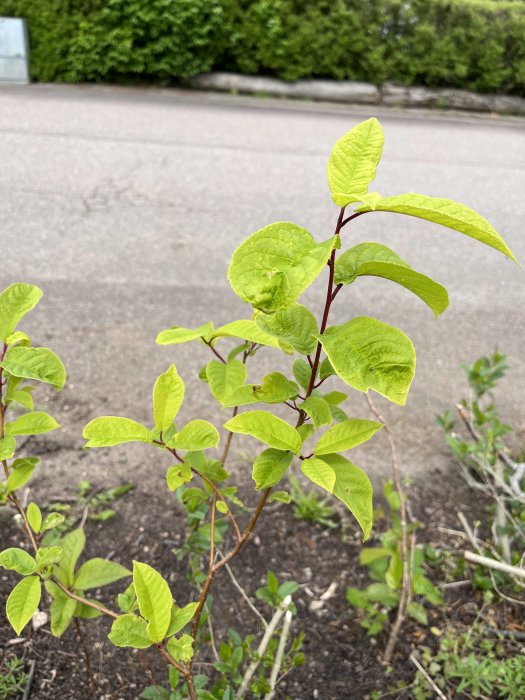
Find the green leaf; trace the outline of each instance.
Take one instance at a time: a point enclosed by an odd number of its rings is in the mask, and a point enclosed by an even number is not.
[[[377,431],[383,427],[383,424],[373,421],[362,419],[350,419],[333,426],[328,429],[325,434],[321,437],[314,450],[316,456],[331,454],[351,449],[369,440]]]
[[[375,548],[363,548],[359,555],[359,563],[362,565],[368,565],[378,560],[386,557],[390,557],[392,553],[389,549],[383,548],[373,547]]]
[[[305,306],[295,303],[284,309],[280,309],[272,314],[259,313],[256,317],[256,322],[258,326],[268,333],[287,342],[298,352],[305,355],[311,354],[317,345],[318,326],[315,316]]]
[[[303,389],[307,390],[311,377],[311,369],[307,362],[301,359],[296,359],[293,364],[293,372],[294,376],[298,383]]]
[[[294,397],[296,397],[299,391],[298,385],[287,379],[284,375],[279,372],[273,372],[263,378],[261,385],[248,385],[251,389],[253,401],[269,403],[280,403]],[[231,398],[234,400],[237,396],[236,392]]]
[[[31,478],[35,468],[39,461],[37,458],[27,458],[15,460],[11,466],[11,472],[7,480],[6,486],[8,493],[10,493],[24,486]]]
[[[39,411],[35,411],[24,414],[20,416],[15,420],[5,424],[5,430],[7,434],[16,435],[33,435],[45,433],[60,428],[60,426],[54,418],[45,412]]]
[[[78,602],[75,608],[74,617],[85,619],[95,619],[103,615],[103,613],[87,604]],[[98,601],[87,598],[87,600],[91,600],[92,603],[97,604]]]
[[[65,519],[64,515],[60,513],[54,513],[52,512],[46,516],[43,523],[41,527],[41,533],[54,528],[63,523]]]
[[[171,426],[183,402],[185,389],[184,382],[178,374],[174,365],[171,365],[166,372],[158,377],[155,383],[153,391],[153,402],[154,420],[156,428],[160,431],[165,431]]]
[[[174,660],[181,662],[187,662],[192,658],[194,653],[193,648],[193,639],[189,634],[185,634],[178,638],[170,638],[166,646],[167,650]]]
[[[319,379],[323,380],[335,374],[335,371],[328,357],[325,357],[321,363],[319,369]]]
[[[28,410],[28,411],[32,411],[34,407],[34,403],[32,395],[32,387],[25,387],[19,390],[11,392],[8,391],[6,398],[6,405],[13,401],[18,403]]]
[[[18,636],[37,610],[41,596],[41,584],[39,576],[28,576],[20,581],[11,592],[7,600],[6,607],[6,613],[9,621],[17,634]]]
[[[156,570],[146,564],[133,561],[133,582],[141,615],[148,621],[147,634],[150,640],[155,643],[161,642],[165,638],[171,617],[171,611],[173,603],[172,595],[168,584]]]
[[[0,437],[0,461],[4,461],[13,457],[15,453],[16,447],[16,441],[14,437],[10,435],[5,435],[4,437]]]
[[[274,347],[278,349],[282,349],[288,352],[293,352],[292,348],[286,344],[282,345],[276,337],[272,334],[268,333],[253,320],[244,319],[242,320],[234,321],[221,327],[216,330],[214,335],[217,337],[234,337],[246,340],[259,345]]]
[[[55,637],[60,638],[69,626],[75,613],[77,606],[77,601],[67,595],[62,591],[59,588],[50,607],[51,627],[51,632]]]
[[[257,489],[268,488],[278,483],[283,477],[291,464],[292,456],[291,452],[270,448],[263,451],[255,460],[253,464],[252,478],[254,479]]]
[[[19,343],[26,346],[30,346],[30,339],[28,335],[24,332],[20,331],[16,331],[7,337],[5,341],[6,345],[13,345]]]
[[[311,481],[332,494],[336,480],[336,474],[330,465],[320,459],[313,457],[308,459],[302,460],[301,469],[304,475]]]
[[[271,313],[292,304],[321,272],[327,262],[335,243],[335,237],[318,245],[314,239],[306,229],[289,222],[279,222],[265,227],[248,237],[234,252],[228,271],[228,278],[235,293],[244,301],[266,313]]]
[[[254,410],[237,415],[224,424],[224,427],[234,433],[238,433],[250,435],[258,439],[269,446],[281,450],[290,450],[296,454],[300,453],[302,442],[300,435],[293,427],[283,420],[267,412],[260,410]]]
[[[156,343],[160,345],[177,344],[189,342],[198,339],[202,338],[207,342],[214,334],[214,330],[212,322],[208,322],[195,329],[191,329],[175,326],[169,329],[164,330],[159,333],[156,339]]]
[[[388,279],[404,287],[416,295],[431,308],[437,318],[448,306],[448,294],[445,288],[428,277],[415,271],[387,247],[376,243],[363,243],[345,252],[336,260],[334,280],[338,284],[350,284],[359,276],[374,276]]]
[[[310,397],[298,406],[311,418],[316,429],[317,429],[324,425],[330,425],[332,422],[332,416],[329,405],[323,398],[317,397]]]
[[[132,575],[129,570],[117,563],[100,558],[93,558],[82,564],[75,577],[74,584],[74,589],[80,591],[102,587],[124,578]]]
[[[63,552],[62,546],[50,546],[48,547],[40,547],[36,556],[36,562],[38,570],[41,571],[47,567],[57,563],[61,559]]]
[[[337,406],[348,398],[348,395],[342,392],[336,391],[331,391],[321,397],[330,405],[333,406]]]
[[[68,587],[73,585],[75,567],[79,557],[83,550],[85,545],[85,535],[82,528],[78,528],[68,533],[61,539],[60,544],[63,549],[63,555],[59,567],[56,568],[55,574],[62,584]]]
[[[515,257],[497,231],[479,214],[468,207],[449,199],[438,198],[412,193],[382,198],[375,203],[375,210],[404,214],[430,221],[457,231],[473,238],[501,252],[513,260],[517,262]],[[365,206],[357,210],[360,212],[371,211],[370,207]]]
[[[340,455],[326,455],[321,458],[332,468],[336,475],[336,479],[332,494],[343,502],[356,519],[364,533],[364,541],[369,538],[373,522],[373,507],[372,503],[373,489],[369,479],[365,472],[348,460]]]
[[[0,340],[6,341],[22,318],[37,305],[43,293],[39,288],[33,285],[20,283],[14,283],[9,286],[0,293]]]
[[[84,428],[83,437],[88,441],[84,446],[85,448],[108,447],[129,442],[140,442],[151,443],[152,439],[149,430],[141,424],[131,419],[123,417],[105,416],[94,419]]]
[[[397,606],[399,602],[399,593],[392,590],[390,588],[386,583],[381,583],[377,582],[369,585],[365,590],[366,595],[371,602],[376,602],[388,607],[392,608]]]
[[[269,499],[269,503],[276,502],[281,502],[288,505],[291,501],[291,494],[286,491],[275,491],[270,495]]]
[[[415,371],[415,351],[411,341],[402,331],[372,318],[358,317],[346,323],[328,328],[320,338],[323,346],[336,372],[347,384],[360,391],[365,392],[372,389],[395,403],[404,405]]]
[[[108,638],[116,647],[129,647],[141,649],[150,647],[153,643],[148,636],[147,629],[147,623],[137,615],[129,613],[120,616],[114,620]]]
[[[1,567],[7,570],[13,570],[24,576],[34,573],[36,566],[36,560],[27,552],[19,548],[8,548],[0,553],[0,567]]]
[[[35,533],[39,533],[41,528],[42,522],[42,515],[39,507],[35,503],[31,502],[27,508],[26,512],[26,516],[29,524]]]
[[[170,622],[166,635],[167,638],[177,633],[185,627],[193,618],[199,603],[194,603],[190,603],[184,607],[180,608],[175,604],[172,606]]]
[[[57,355],[52,351],[47,348],[38,348],[18,346],[9,347],[3,360],[0,364],[7,372],[17,377],[29,379],[33,379],[50,384],[58,391],[64,387],[66,379],[66,371],[63,364]]]
[[[185,425],[181,430],[172,437],[168,443],[170,447],[190,451],[194,451],[207,449],[218,446],[220,439],[217,429],[210,422],[200,419],[196,419]]]
[[[417,622],[425,626],[429,625],[428,624],[428,619],[426,611],[424,607],[420,604],[416,602],[410,602],[407,607],[407,611],[410,616]]]
[[[182,485],[191,481],[193,475],[190,466],[186,464],[180,464],[169,467],[166,474],[166,480],[168,488],[172,491],[174,491]]]
[[[425,596],[430,603],[434,605],[439,605],[443,604],[443,599],[440,592],[424,574],[418,573],[414,573],[413,580],[413,587],[416,594]]]
[[[327,171],[329,185],[333,200],[338,206],[343,207],[353,202],[358,201],[361,196],[365,197],[370,183],[374,180],[378,163],[381,157],[384,141],[384,134],[378,119],[372,118],[357,125],[336,142],[329,159]]]
[[[231,359],[225,364],[215,360],[210,361],[206,367],[206,376],[213,395],[218,402],[225,407],[229,402],[229,396],[246,383],[247,371],[245,364],[235,359]]]

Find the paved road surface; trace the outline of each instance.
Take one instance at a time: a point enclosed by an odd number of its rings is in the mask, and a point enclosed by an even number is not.
[[[41,285],[46,297],[28,325],[36,342],[53,347],[62,355],[70,373],[64,394],[48,398],[66,430],[39,441],[35,448],[49,450],[46,469],[73,482],[83,477],[138,480],[158,470],[154,454],[135,448],[80,452],[82,426],[92,417],[109,412],[148,421],[153,378],[171,361],[195,371],[208,358],[203,347],[160,348],[153,343],[157,331],[167,326],[199,324],[211,318],[224,322],[248,314],[229,289],[224,276],[231,251],[248,233],[276,220],[294,220],[322,239],[332,232],[337,212],[327,192],[325,162],[335,139],[375,110],[210,96],[173,91],[36,86],[0,88],[1,286],[19,279]],[[514,444],[524,446],[524,273],[503,256],[465,237],[416,220],[386,214],[360,219],[344,234],[348,241],[378,240],[391,246],[414,266],[448,286],[452,306],[438,322],[418,299],[383,280],[363,280],[337,299],[336,320],[367,313],[403,328],[412,338],[418,351],[418,370],[407,407],[391,407],[379,400],[397,433],[407,471],[442,479],[449,460],[433,418],[465,392],[460,364],[498,347],[508,354],[512,370],[499,395],[503,416],[518,429]],[[384,157],[376,183],[383,195],[412,191],[454,198],[479,210],[502,233],[517,256],[525,262],[524,209],[525,130],[523,121],[382,110],[380,115],[386,134]],[[186,417],[214,417],[206,388],[186,372],[190,397],[183,411]],[[388,454],[383,437],[376,437],[376,449],[363,449],[356,460],[377,475],[388,472]],[[355,393],[352,415],[366,416],[364,399]],[[242,465],[244,444],[239,443],[234,456]],[[272,368],[272,355],[267,353],[263,369]]]

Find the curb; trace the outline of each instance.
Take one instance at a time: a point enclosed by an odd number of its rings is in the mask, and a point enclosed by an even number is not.
[[[203,74],[183,82],[184,86],[194,89],[291,98],[352,104],[363,104],[412,108],[450,109],[510,115],[525,116],[525,99],[517,96],[480,94],[467,91],[448,88],[433,89],[419,86],[403,86],[392,83],[386,83],[379,87],[369,83],[349,81],[305,80],[289,82],[270,77],[250,76],[232,73],[216,72]]]

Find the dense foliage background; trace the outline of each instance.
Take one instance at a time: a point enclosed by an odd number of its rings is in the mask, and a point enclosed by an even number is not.
[[[519,0],[0,0],[0,15],[27,17],[31,41],[31,70],[33,78],[42,81],[169,81],[213,70],[228,70],[251,74],[278,76],[287,80],[318,77],[369,81],[379,85],[388,80],[409,84],[457,87],[478,91],[523,94],[525,86],[525,2]]]

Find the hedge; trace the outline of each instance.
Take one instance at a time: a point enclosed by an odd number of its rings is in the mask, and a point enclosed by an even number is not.
[[[454,87],[483,92],[525,94],[525,2],[516,0],[0,0],[0,15],[27,17],[31,40],[31,70],[33,78],[44,81],[156,81],[169,82],[212,70],[230,70],[248,74],[271,75],[285,79],[316,78],[363,80],[380,85],[386,80],[407,84]]]

